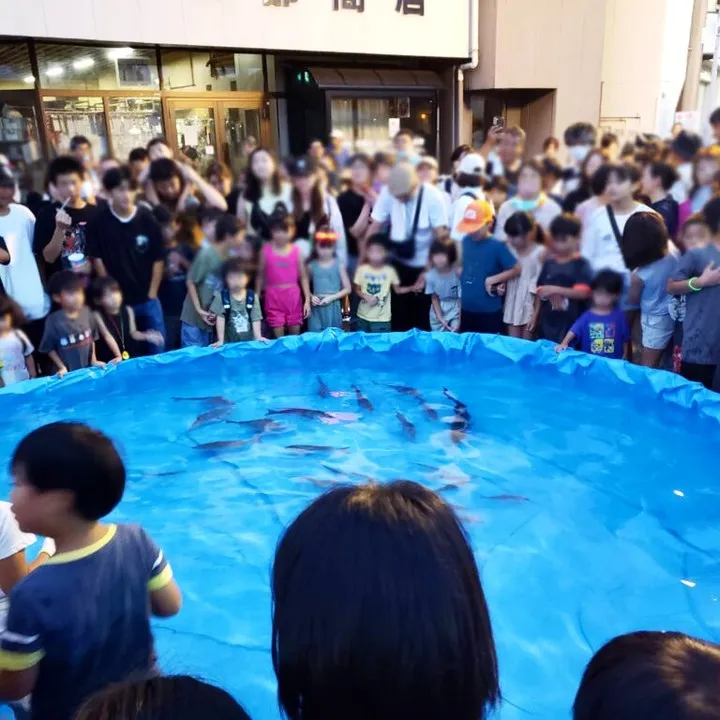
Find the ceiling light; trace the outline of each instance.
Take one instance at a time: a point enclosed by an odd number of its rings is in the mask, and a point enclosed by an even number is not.
[[[23,78],[23,81],[27,84],[34,84],[35,82],[35,77],[32,75],[28,75]]]
[[[64,68],[58,65],[49,67],[46,71],[46,75],[49,77],[58,77],[64,74]]]
[[[110,59],[121,59],[126,58],[133,57],[135,53],[134,49],[130,47],[121,47],[119,48],[114,48],[107,51],[107,57]]]
[[[93,58],[88,57],[73,61],[73,68],[77,70],[82,70],[87,69],[91,67],[95,64]]]

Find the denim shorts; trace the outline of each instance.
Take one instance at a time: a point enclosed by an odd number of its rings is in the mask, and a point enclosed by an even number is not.
[[[642,344],[644,348],[655,350],[663,350],[668,347],[674,335],[675,327],[675,320],[669,315],[649,315],[643,313],[641,317],[642,331]]]

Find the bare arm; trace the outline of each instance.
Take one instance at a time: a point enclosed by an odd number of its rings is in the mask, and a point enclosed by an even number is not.
[[[264,252],[260,251],[259,255],[258,270],[256,278],[256,285],[255,289],[257,298],[259,299],[264,287],[266,264],[266,258]]]
[[[50,350],[48,355],[55,365],[58,371],[58,376],[61,377],[67,374],[68,370],[55,350]]]
[[[358,240],[358,252],[360,261],[362,261],[365,255],[365,252],[369,239],[381,232],[383,226],[380,222],[372,220],[368,228],[367,229],[363,238]]]
[[[432,297],[432,306],[434,311],[437,318],[443,326],[447,327],[447,323],[444,316],[441,306],[439,296],[433,292]]]
[[[162,259],[157,261],[153,264],[152,271],[152,275],[148,295],[148,299],[156,299],[158,295],[159,290],[163,277],[165,263]]]
[[[378,299],[376,296],[364,293],[360,285],[355,284],[354,287],[355,292],[360,299],[364,302],[371,306],[377,305]]]
[[[217,314],[216,324],[217,340],[213,345],[218,347],[223,345],[225,341],[226,320],[224,314]]]
[[[28,574],[29,570],[26,558],[25,551],[21,550],[13,555],[0,560],[0,588],[7,597],[14,586]]]
[[[255,340],[263,340],[262,331],[262,321],[258,320],[252,322],[253,336]]]
[[[299,252],[298,255],[298,265],[300,276],[300,282],[306,305],[310,303],[311,293],[309,279],[306,266]]]
[[[567,350],[571,344],[575,341],[576,335],[570,330],[560,344],[556,346],[555,351],[560,352]]]
[[[180,610],[182,606],[182,596],[176,581],[172,580],[166,586],[150,593],[152,614],[157,617],[170,617],[176,615]]]
[[[486,280],[486,285],[497,285],[508,281],[517,277],[521,274],[521,267],[519,263],[512,268],[489,277]]]
[[[341,262],[339,265],[339,269],[341,281],[341,289],[339,292],[329,295],[323,297],[323,304],[328,304],[337,300],[339,300],[347,296],[351,293],[351,284],[345,267]]]
[[[372,209],[367,201],[364,205],[358,218],[354,224],[348,231],[356,238],[362,238],[365,234],[368,228],[370,221]]]
[[[635,271],[631,276],[630,288],[628,292],[627,303],[630,306],[636,306],[640,304],[642,293],[644,286],[644,282]]]
[[[98,332],[107,345],[115,360],[121,360],[122,358],[121,351],[116,341],[108,329],[102,317],[99,313],[95,312],[94,315],[98,328]],[[134,322],[134,315],[131,308],[128,308],[130,312],[131,326],[131,335]],[[93,362],[95,359],[95,346],[93,343]]]
[[[218,208],[223,211],[227,211],[227,202],[220,192],[216,190],[213,186],[202,178],[194,169],[187,165],[181,165],[181,171],[188,182],[192,183],[203,197],[207,205]]]
[[[101,258],[93,258],[92,263],[95,272],[98,277],[107,277],[108,275],[107,271]]]
[[[202,314],[204,310],[201,306],[198,293],[197,291],[197,287],[193,281],[188,277],[186,280],[187,293],[190,298],[193,305],[198,314]]]
[[[26,367],[30,378],[33,379],[37,377],[37,371],[34,359],[31,354],[25,357]]]
[[[48,263],[52,263],[56,261],[60,255],[62,251],[66,228],[56,226],[55,230],[49,242],[42,251],[43,257]]]
[[[591,291],[589,287],[585,286],[578,286],[570,288],[546,285],[548,286],[541,286],[537,288],[537,297],[544,299],[554,295],[572,300],[587,300],[591,295]]]
[[[6,249],[0,248],[0,265],[7,265],[10,263],[11,257],[9,253]]]

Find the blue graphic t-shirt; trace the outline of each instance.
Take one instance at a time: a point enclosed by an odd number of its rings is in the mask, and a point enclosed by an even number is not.
[[[584,352],[609,358],[623,359],[625,344],[629,342],[631,338],[629,327],[624,312],[619,308],[606,315],[601,315],[588,310],[572,325],[571,332],[576,336],[575,345]]]

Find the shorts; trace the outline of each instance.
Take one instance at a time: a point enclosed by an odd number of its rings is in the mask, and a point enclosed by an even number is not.
[[[203,330],[193,325],[183,322],[181,324],[181,348],[192,347],[207,347],[211,344],[214,330]]]
[[[369,321],[362,318],[357,318],[357,331],[368,333],[388,333],[392,331],[392,323],[389,321]]]
[[[643,313],[641,317],[642,331],[642,344],[644,348],[655,350],[663,350],[667,348],[673,338],[675,329],[675,320],[669,315],[649,315]]]
[[[461,332],[465,333],[470,332],[490,334],[502,334],[504,330],[503,314],[502,310],[490,313],[474,312],[463,310],[461,317]]]
[[[302,325],[303,321],[303,306],[299,285],[288,287],[269,287],[265,289],[265,318],[269,327],[274,329]]]
[[[460,322],[460,308],[458,299],[441,299],[439,302],[444,317],[448,325],[454,330],[458,329]],[[436,331],[447,331],[446,329],[436,316],[434,308],[431,305],[429,318],[431,330]]]

